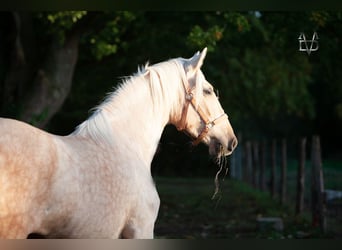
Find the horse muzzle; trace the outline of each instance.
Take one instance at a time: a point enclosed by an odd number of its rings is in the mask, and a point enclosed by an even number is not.
[[[226,156],[232,154],[232,153],[237,146],[238,145],[238,141],[236,137],[234,136],[233,138],[229,140],[227,146],[226,151],[227,151],[225,155]]]
[[[209,144],[209,154],[213,156],[220,157],[227,156],[231,155],[234,150],[237,146],[238,145],[238,141],[236,137],[234,135],[234,137],[230,139],[226,142],[223,142],[217,139],[216,138],[211,140]]]

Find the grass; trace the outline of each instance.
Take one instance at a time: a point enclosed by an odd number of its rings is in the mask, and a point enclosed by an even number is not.
[[[211,199],[215,189],[214,179],[187,178],[173,178],[157,177],[155,181],[161,200],[161,204],[155,228],[155,236],[158,238],[183,238],[187,239],[210,238],[294,238],[330,238],[335,236],[331,233],[323,234],[310,226],[310,217],[307,213],[299,217],[294,216],[293,207],[281,206],[277,201],[272,199],[267,193],[256,190],[246,184],[236,180],[228,179],[220,182],[220,192],[215,199]],[[262,231],[258,230],[256,219],[261,216],[266,217],[279,217],[283,219],[284,225],[284,229],[281,233],[273,230]]]

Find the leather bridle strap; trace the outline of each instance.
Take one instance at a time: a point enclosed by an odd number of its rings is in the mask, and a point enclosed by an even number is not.
[[[185,97],[186,101],[182,111],[181,118],[179,125],[178,124],[177,129],[181,131],[185,130],[186,126],[186,122],[187,114],[189,107],[190,103],[193,103],[193,101],[192,101],[194,98],[191,90],[188,90]]]
[[[186,90],[186,97],[185,95],[186,102],[183,108],[182,115],[179,125],[178,124],[177,129],[182,131],[186,129],[186,122],[187,114],[189,107],[190,103],[192,105],[199,115],[203,122],[204,122],[205,126],[199,135],[192,143],[194,146],[199,144],[201,141],[207,134],[212,127],[216,124],[216,121],[223,117],[224,117],[228,116],[224,113],[220,115],[214,119],[210,121],[207,116],[203,111],[199,105],[196,109],[196,101],[191,89]]]
[[[223,117],[228,117],[226,113],[223,113],[214,119],[210,121],[199,105],[196,105],[196,101],[193,92],[192,92],[194,88],[187,88],[186,85],[188,82],[186,78],[185,74],[182,74],[182,80],[185,91],[186,92],[185,97],[186,101],[182,111],[182,114],[181,119],[178,126],[177,127],[178,130],[187,132],[186,131],[186,120],[189,107],[190,103],[191,104],[198,114],[205,125],[198,137],[191,143],[195,146],[198,145],[201,141],[207,134],[212,127],[216,124],[216,121]]]
[[[195,146],[198,145],[207,134],[212,127],[216,124],[216,121],[222,117],[225,117],[228,116],[224,113],[223,113],[213,120],[206,123],[205,122],[205,126],[204,128],[201,132],[200,135],[191,143]]]

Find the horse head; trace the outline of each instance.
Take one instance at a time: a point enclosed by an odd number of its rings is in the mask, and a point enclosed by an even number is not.
[[[185,95],[185,99],[180,120],[176,125],[178,129],[185,132],[195,139],[193,142],[194,145],[203,142],[209,146],[209,153],[218,157],[230,155],[238,144],[238,142],[228,118],[220,103],[212,85],[207,81],[201,69],[207,50],[206,47],[201,53],[199,52],[195,53],[194,56],[188,59],[182,59],[182,64],[184,68],[185,74],[183,81]]]

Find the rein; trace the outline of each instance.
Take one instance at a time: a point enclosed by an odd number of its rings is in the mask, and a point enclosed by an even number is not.
[[[186,127],[186,120],[189,107],[190,103],[191,104],[198,114],[205,125],[198,137],[193,140],[192,145],[194,146],[198,145],[201,141],[208,133],[211,128],[216,124],[219,119],[223,117],[227,117],[227,113],[223,113],[212,120],[210,120],[206,114],[203,111],[200,106],[196,107],[196,100],[193,93],[194,88],[190,89],[185,86],[184,75],[182,81],[186,94],[185,96],[186,102],[183,108],[180,123],[181,124],[176,127],[180,131],[185,131]]]

